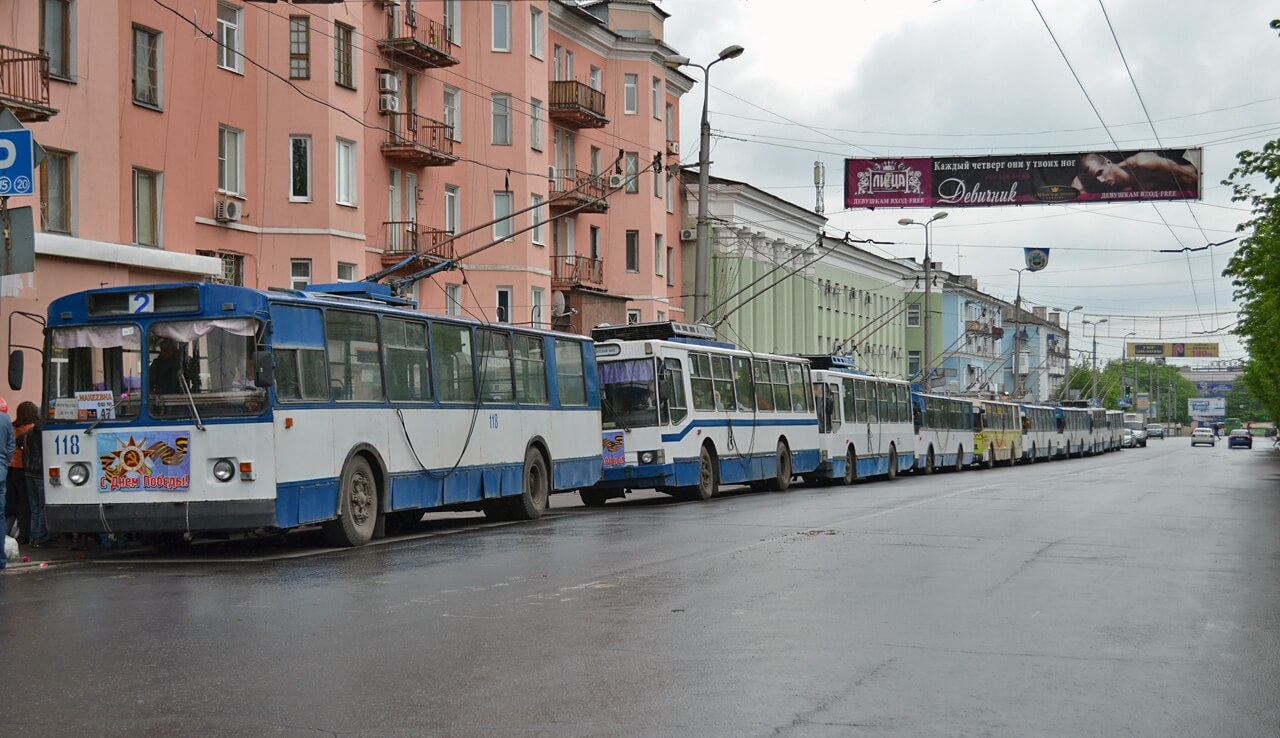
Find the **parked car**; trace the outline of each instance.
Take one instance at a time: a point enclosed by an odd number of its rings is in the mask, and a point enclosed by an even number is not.
[[[1133,448],[1135,444],[1135,440],[1133,431],[1126,428],[1123,432],[1121,440],[1121,444],[1122,448]]]
[[[1191,446],[1202,445],[1216,446],[1216,438],[1212,430],[1208,428],[1196,428],[1193,432],[1191,438]]]
[[[1228,437],[1228,448],[1234,448],[1239,447],[1252,449],[1252,437],[1250,433],[1247,429],[1236,429],[1231,431]]]
[[[1146,447],[1147,443],[1147,431],[1143,428],[1140,427],[1131,429],[1134,437],[1134,447]]]
[[[1151,424],[1145,428],[1148,438],[1158,438],[1163,440],[1165,437],[1165,430],[1162,424]]]

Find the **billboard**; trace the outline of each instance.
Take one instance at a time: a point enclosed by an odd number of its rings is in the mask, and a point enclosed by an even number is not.
[[[1220,419],[1225,417],[1225,398],[1200,397],[1188,399],[1188,413],[1193,419],[1200,420]]]
[[[1200,199],[1201,148],[1177,149],[1084,152],[1059,154],[1025,154],[958,157],[915,157],[872,159],[845,159],[845,208],[904,207],[978,207],[1008,205]]]
[[[1143,357],[1184,358],[1215,358],[1219,356],[1219,343],[1212,343],[1154,342],[1156,343],[1126,343],[1126,356],[1130,358]]]
[[[1203,396],[1210,397],[1224,397],[1232,391],[1233,386],[1233,382],[1206,382],[1202,381],[1195,383],[1196,390]]]

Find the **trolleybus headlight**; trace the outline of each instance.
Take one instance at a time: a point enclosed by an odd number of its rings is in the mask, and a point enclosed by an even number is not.
[[[662,451],[643,451],[638,453],[638,460],[640,464],[648,465],[650,464],[661,463],[663,456]]]
[[[229,459],[224,458],[216,461],[212,468],[213,475],[219,482],[228,482],[236,475],[236,465]]]
[[[88,466],[82,463],[72,463],[67,470],[67,478],[74,486],[82,486],[88,481],[90,474]]]

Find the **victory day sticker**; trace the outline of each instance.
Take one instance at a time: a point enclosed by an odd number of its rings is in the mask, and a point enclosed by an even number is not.
[[[162,431],[151,432],[101,433],[97,435],[97,447],[101,468],[98,484],[100,492],[127,491],[184,491],[189,489],[191,480],[189,448],[190,436],[188,432]]]

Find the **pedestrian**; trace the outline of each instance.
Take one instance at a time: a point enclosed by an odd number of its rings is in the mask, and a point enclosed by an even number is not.
[[[36,548],[42,548],[48,545],[52,538],[47,528],[44,514],[45,502],[45,493],[42,436],[38,409],[34,403],[26,401],[19,405],[18,414],[20,423],[27,418],[32,418],[32,427],[24,434],[23,439],[19,444],[24,466],[27,496],[27,507],[29,512],[31,545]]]
[[[8,409],[7,402],[0,396],[0,458],[6,465],[15,448],[15,443],[13,427],[7,413]],[[5,520],[5,534],[7,534],[9,527],[6,515],[6,480],[5,475],[0,474],[0,520]],[[5,556],[0,555],[0,569],[4,569],[7,562]]]
[[[7,504],[6,509],[7,514],[16,518],[18,533],[16,537],[19,544],[25,545],[31,542],[31,523],[21,446],[25,439],[25,435],[33,428],[38,420],[38,412],[32,402],[20,404],[16,418],[13,422],[13,430],[15,447],[9,458],[6,489]],[[24,405],[31,408],[24,411]]]

